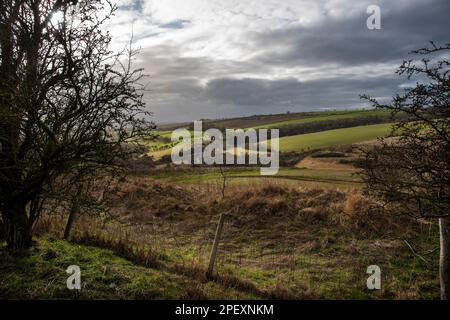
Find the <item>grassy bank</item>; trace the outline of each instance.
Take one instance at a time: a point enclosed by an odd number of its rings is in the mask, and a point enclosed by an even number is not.
[[[213,282],[203,282],[181,275],[161,270],[143,267],[116,255],[112,250],[66,242],[50,236],[39,237],[34,247],[28,252],[24,252],[19,255],[12,255],[2,248],[0,252],[0,299],[7,299],[204,299],[250,299],[259,298],[256,295],[238,291]],[[80,291],[67,289],[66,281],[69,276],[65,270],[72,265],[80,266],[82,287]]]

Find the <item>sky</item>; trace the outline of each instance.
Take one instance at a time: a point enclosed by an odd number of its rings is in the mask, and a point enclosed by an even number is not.
[[[450,0],[217,0],[117,0],[118,10],[107,26],[113,38],[113,48],[118,49],[128,44],[132,35],[133,47],[141,49],[134,62],[135,67],[143,68],[148,76],[148,89],[144,98],[157,123],[180,122],[202,119],[222,118],[262,114],[368,107],[359,97],[363,92],[379,99],[387,99],[415,82],[394,74],[402,60],[413,58],[407,53],[425,46],[431,41],[442,43],[450,41]],[[381,30],[369,30],[365,22],[369,16],[367,9],[371,4],[381,7]]]

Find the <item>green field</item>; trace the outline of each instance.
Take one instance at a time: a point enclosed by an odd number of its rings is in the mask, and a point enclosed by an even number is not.
[[[287,152],[307,150],[312,150],[321,148],[355,143],[373,140],[380,137],[386,136],[390,131],[392,124],[378,124],[374,125],[371,125],[347,128],[331,130],[314,133],[291,136],[280,138],[280,152]]]
[[[328,187],[339,188],[359,188],[361,183],[358,175],[353,172],[343,172],[332,170],[321,170],[302,168],[294,168],[282,167],[276,175],[272,176],[261,176],[260,168],[242,168],[227,168],[224,172],[227,185],[247,185],[276,184],[286,186],[311,185],[313,184],[324,188]],[[222,184],[223,177],[218,168],[201,168],[199,167],[191,170],[179,171],[156,171],[151,174],[152,179],[172,184],[183,185],[189,185]]]
[[[253,127],[256,129],[262,128],[273,129],[280,128],[284,126],[295,125],[317,122],[323,121],[327,121],[340,120],[361,118],[365,117],[382,116],[387,116],[390,114],[385,110],[359,110],[357,111],[335,112],[331,113],[329,112],[325,112],[318,114],[314,116],[310,116],[300,119],[296,119],[284,121],[276,122],[269,124],[257,126]]]

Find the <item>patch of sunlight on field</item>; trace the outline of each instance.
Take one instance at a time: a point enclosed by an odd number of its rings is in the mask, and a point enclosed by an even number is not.
[[[166,149],[155,151],[149,153],[149,156],[152,156],[155,160],[159,160],[163,157],[167,155],[171,155],[172,148],[167,148],[169,149]]]
[[[280,138],[280,151],[283,152],[300,151],[317,149],[326,147],[356,143],[373,140],[387,135],[390,131],[392,124],[382,124],[370,125],[355,127],[325,131],[314,133],[291,136]]]
[[[324,158],[310,157],[306,157],[299,162],[296,166],[298,168],[302,168],[320,170],[341,171],[356,172],[359,170],[350,164],[346,164],[339,162],[343,159],[340,157],[328,157]]]

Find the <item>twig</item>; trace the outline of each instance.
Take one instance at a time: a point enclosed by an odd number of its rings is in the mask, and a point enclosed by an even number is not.
[[[414,255],[415,255],[420,259],[423,261],[424,261],[428,268],[428,262],[422,255],[418,254],[415,250],[406,239],[403,239],[403,240],[410,249]]]

